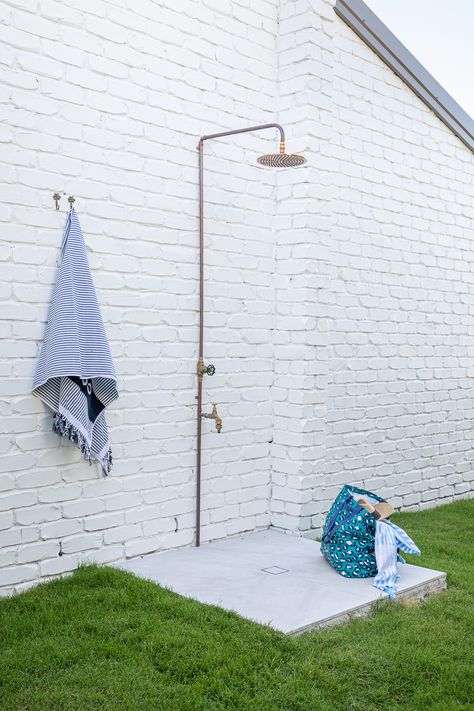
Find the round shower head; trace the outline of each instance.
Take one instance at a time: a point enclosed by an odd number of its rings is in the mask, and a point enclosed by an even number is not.
[[[285,141],[280,141],[280,153],[265,154],[257,158],[257,162],[263,166],[280,168],[283,167],[294,167],[302,165],[307,162],[303,155],[285,153]]]
[[[258,163],[264,166],[281,168],[288,167],[294,167],[305,164],[306,160],[302,155],[282,153],[278,153],[274,154],[266,154],[257,158]]]

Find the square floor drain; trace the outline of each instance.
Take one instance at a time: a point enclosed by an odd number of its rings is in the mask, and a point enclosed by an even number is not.
[[[289,572],[289,570],[278,566],[272,566],[267,568],[261,569],[262,572],[265,572],[273,575],[277,575]]]

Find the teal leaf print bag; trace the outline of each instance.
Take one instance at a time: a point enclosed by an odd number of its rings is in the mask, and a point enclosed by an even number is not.
[[[368,498],[379,502],[386,501],[374,493],[364,489],[349,485],[345,485],[340,492],[329,510],[324,526],[321,547],[321,552],[333,568],[343,576],[351,578],[363,578],[372,577],[377,574],[377,566],[375,556],[375,518],[356,502],[358,498]]]

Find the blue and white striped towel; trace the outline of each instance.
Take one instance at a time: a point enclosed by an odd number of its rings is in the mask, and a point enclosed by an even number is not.
[[[65,227],[56,282],[49,311],[45,334],[33,384],[33,393],[42,399],[53,411],[53,430],[60,436],[66,437],[75,443],[90,464],[94,458],[100,462],[104,474],[108,474],[113,464],[104,408],[118,397],[116,375],[89,266],[85,244],[79,221],[75,209],[70,209]]]
[[[398,568],[398,562],[405,563],[404,559],[399,555],[398,550],[414,555],[420,555],[420,551],[410,537],[400,528],[388,520],[376,520],[375,545],[375,554],[378,572],[374,580],[374,586],[387,593],[391,599],[395,598],[398,588],[399,575]]]

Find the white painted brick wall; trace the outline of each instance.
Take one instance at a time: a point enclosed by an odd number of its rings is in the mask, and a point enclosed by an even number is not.
[[[276,109],[276,67],[277,1],[247,3],[206,0],[103,2],[6,0],[2,5],[0,128],[2,175],[0,194],[2,296],[2,453],[0,483],[0,588],[5,592],[72,569],[82,560],[109,561],[191,543],[194,535],[196,362],[198,285],[197,198],[197,140],[202,133],[274,120]],[[271,133],[206,144],[206,358],[217,365],[216,377],[205,379],[204,405],[217,400],[225,427],[219,436],[208,421],[203,426],[203,541],[269,525],[272,357],[271,338],[273,304],[275,175],[255,165],[255,156],[273,147],[276,136]],[[44,326],[69,194],[75,195],[119,380],[120,397],[108,414],[115,464],[110,480],[103,481],[97,469],[84,464],[77,450],[51,433],[51,415],[29,391]],[[60,213],[55,211],[51,193],[64,190]]]
[[[473,155],[342,21],[337,20],[335,37],[334,116],[334,152],[341,167],[332,239],[332,263],[330,299],[327,459],[327,485],[350,478],[390,498],[396,506],[411,508],[447,502],[472,491],[474,454],[473,409],[474,300],[471,264],[474,257]]]
[[[273,488],[272,524],[295,530],[319,529],[330,504],[344,482],[366,486],[391,499],[398,508],[421,508],[472,495],[473,489],[474,302],[473,287],[473,155],[333,12],[331,1],[302,1],[283,5],[279,41],[280,115],[295,133],[303,131],[310,164],[295,177],[285,174],[279,191],[277,273],[293,283],[291,289],[283,292],[277,287],[277,345],[275,349]]]
[[[205,423],[203,443],[203,540],[274,525],[295,531],[319,527],[331,499],[345,480],[364,484],[392,497],[403,507],[428,506],[472,493],[472,389],[474,341],[472,290],[472,155],[335,15],[327,0],[258,0],[102,1],[4,0],[0,13],[2,25],[0,107],[2,178],[0,187],[1,329],[0,591],[5,594],[75,568],[82,561],[107,562],[192,543],[194,530],[195,378],[197,339],[197,139],[202,133],[280,119],[287,129],[289,149],[307,152],[308,166],[277,175],[255,165],[255,156],[274,147],[273,132],[206,144],[206,360],[216,363],[217,375],[205,380],[205,404],[217,401],[225,426],[219,436]],[[66,195],[56,213],[51,196],[55,190],[75,195],[119,379],[121,396],[108,412],[116,465],[108,481],[82,461],[77,450],[51,433],[51,415],[29,391],[45,322],[66,207]]]

